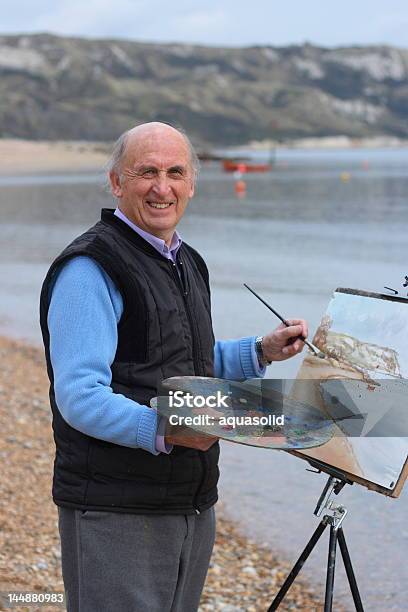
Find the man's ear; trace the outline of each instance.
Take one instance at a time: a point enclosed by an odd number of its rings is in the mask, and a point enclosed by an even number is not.
[[[195,181],[193,180],[192,179],[191,183],[189,195],[189,198],[192,198],[194,196],[195,188]]]
[[[112,194],[117,198],[121,198],[123,194],[122,188],[121,186],[120,177],[118,173],[112,170],[109,174],[111,189]]]

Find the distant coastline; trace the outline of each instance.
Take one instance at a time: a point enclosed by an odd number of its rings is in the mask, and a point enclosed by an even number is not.
[[[34,173],[83,172],[90,171],[103,172],[109,155],[111,144],[82,141],[33,141],[22,139],[0,139],[0,154],[2,161],[0,168],[0,175],[17,175]]]
[[[242,149],[258,151],[283,148],[288,149],[326,149],[331,150],[367,148],[371,149],[390,148],[404,148],[408,147],[408,139],[403,139],[386,135],[381,135],[363,138],[358,138],[341,135],[332,135],[334,136],[314,137],[276,141],[272,140],[252,141],[245,145],[234,147],[234,151]]]
[[[32,173],[63,172],[103,172],[113,143],[105,142],[83,141],[53,141],[41,140],[37,141],[22,139],[0,139],[0,154],[2,161],[0,168],[0,176]],[[285,149],[335,150],[364,148],[371,149],[394,148],[408,148],[408,140],[394,137],[382,136],[359,139],[342,136],[332,136],[328,137],[315,137],[283,141],[252,141],[245,145],[215,149],[197,147],[199,154],[204,159],[219,158],[219,151],[224,151],[227,156],[229,151],[233,152],[246,151],[263,151]]]

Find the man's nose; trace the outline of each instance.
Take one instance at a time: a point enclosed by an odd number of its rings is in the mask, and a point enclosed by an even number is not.
[[[160,172],[155,178],[152,188],[154,193],[161,197],[164,197],[168,195],[170,188],[170,182],[166,174]]]

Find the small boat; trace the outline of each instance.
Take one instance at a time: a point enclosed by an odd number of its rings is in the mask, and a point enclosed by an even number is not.
[[[254,163],[246,161],[232,160],[228,159],[224,159],[222,162],[223,171],[228,172],[239,172],[243,173],[256,172],[267,172],[272,169],[272,165],[267,163]]]

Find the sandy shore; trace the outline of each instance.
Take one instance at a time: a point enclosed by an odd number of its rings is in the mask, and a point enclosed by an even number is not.
[[[113,144],[82,141],[31,141],[20,139],[0,139],[0,154],[2,161],[0,168],[0,176],[39,173],[77,172],[103,172]],[[404,148],[408,147],[408,141],[404,141],[390,137],[354,140],[347,137],[337,136],[339,137],[302,139],[288,142],[262,141],[252,142],[240,147],[233,147],[233,151],[246,150],[251,150],[255,151],[284,148],[299,149],[340,149],[396,147]]]
[[[54,449],[48,400],[48,384],[42,351],[22,343],[0,337],[0,354],[2,366],[0,374],[0,451],[2,471],[0,486],[0,591],[14,590],[63,591],[57,523],[57,512],[50,495]],[[217,515],[217,540],[200,608],[201,612],[208,611],[241,612],[259,612],[266,610],[274,593],[287,575],[289,565],[280,561],[268,548],[259,546],[239,534],[224,515],[223,509],[219,505]],[[322,609],[322,605],[310,586],[299,580],[292,588],[280,610],[300,610],[310,612]]]
[[[100,143],[69,141],[58,141],[54,142],[46,141],[33,141],[13,139],[0,139],[0,154],[2,161],[0,168],[0,175],[14,175],[34,173],[53,173],[61,171],[103,171],[110,152],[110,145]]]

